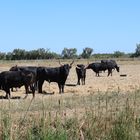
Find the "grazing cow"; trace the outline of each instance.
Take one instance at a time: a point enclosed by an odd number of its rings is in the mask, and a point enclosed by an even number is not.
[[[80,85],[80,81],[81,79],[82,85],[85,85],[86,72],[85,65],[81,64],[78,64],[76,67],[77,79],[78,77],[77,85]]]
[[[33,92],[33,98],[35,95],[35,89],[33,85],[35,81],[35,74],[33,72],[27,71],[23,70],[25,71],[4,71],[0,73],[0,89],[4,90],[6,93],[6,98],[9,98],[11,96],[10,93],[10,88],[11,88],[15,87],[14,88],[18,87],[19,88],[24,85],[26,90],[26,96],[25,96],[26,98],[29,91],[28,90],[28,86],[31,86],[32,94]]]
[[[64,86],[68,75],[71,67],[73,66],[71,65],[75,62],[74,61],[70,64],[66,64],[62,65],[62,63],[60,67],[51,68],[45,67],[38,67],[37,70],[37,79],[39,79],[38,82],[38,87],[39,93],[42,93],[42,86],[45,80],[49,82],[50,84],[50,82],[54,82],[58,83],[59,91],[59,93],[64,93]]]
[[[100,71],[104,71],[107,70],[107,65],[105,64],[103,64],[99,62],[94,62],[96,63],[92,63],[87,66],[86,69],[91,69],[97,74],[95,75],[99,77],[99,73]]]
[[[102,60],[100,64],[100,62],[94,63],[89,64],[86,68],[87,69],[92,69],[96,74],[96,76],[99,76],[99,72],[102,71],[108,70],[108,76],[111,74],[112,77],[112,69],[115,69],[116,67],[117,72],[119,72],[119,68],[114,60],[109,60],[111,61],[107,60],[107,61]]]
[[[116,70],[118,73],[120,69],[117,64],[115,60],[101,60],[101,63],[107,65],[108,72],[108,76],[111,74],[112,77],[112,69],[116,69]]]

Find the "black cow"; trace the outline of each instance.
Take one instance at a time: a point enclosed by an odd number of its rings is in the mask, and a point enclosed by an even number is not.
[[[96,74],[96,76],[99,76],[100,71],[104,71],[107,70],[107,65],[105,64],[103,64],[99,62],[94,62],[96,63],[92,63],[87,66],[86,69],[92,69]]]
[[[101,62],[102,64],[107,65],[108,72],[108,76],[111,74],[112,77],[112,69],[116,69],[117,73],[118,71],[119,73],[120,69],[117,64],[115,60],[101,60]]]
[[[62,65],[59,67],[52,68],[44,67],[38,67],[37,70],[37,79],[39,79],[38,82],[38,87],[39,93],[42,93],[42,86],[45,80],[49,82],[50,84],[50,82],[54,82],[58,83],[59,91],[59,93],[64,93],[64,87],[67,77],[69,73],[70,69],[71,68],[74,61],[70,64],[66,64]]]
[[[19,88],[24,85],[26,90],[26,96],[24,97],[27,97],[28,91],[28,86],[32,86],[31,90],[32,88],[33,98],[35,95],[35,90],[34,86],[31,85],[35,82],[35,74],[33,72],[27,71],[23,70],[25,71],[4,71],[0,73],[0,89],[4,90],[6,93],[6,98],[10,97],[11,96],[10,93],[10,88],[17,87]]]
[[[33,73],[34,75],[35,73],[35,81],[36,79],[35,86],[36,91],[37,89],[37,67],[35,66],[16,66],[18,65],[12,67],[8,70],[11,71],[29,71]]]
[[[84,85],[85,85],[86,72],[85,65],[81,64],[77,64],[76,69],[75,67],[76,71],[78,80],[77,83],[77,85],[80,85],[80,79],[83,86]]]
[[[37,73],[37,67],[35,66],[16,66],[18,65],[12,67],[8,70],[11,71],[20,71],[24,70],[34,72],[35,76]]]
[[[117,72],[119,72],[119,68],[114,60],[112,60],[108,61],[110,60],[104,61],[102,59],[101,63],[99,62],[89,64],[86,68],[87,69],[92,69],[96,74],[96,76],[99,76],[99,72],[102,71],[108,70],[108,76],[111,74],[112,77],[112,69],[115,69],[116,67]]]

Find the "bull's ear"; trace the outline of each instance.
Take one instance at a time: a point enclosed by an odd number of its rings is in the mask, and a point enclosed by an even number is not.
[[[74,59],[70,64],[71,67],[74,62]]]

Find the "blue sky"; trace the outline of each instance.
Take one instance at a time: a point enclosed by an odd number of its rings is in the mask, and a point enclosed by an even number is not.
[[[112,53],[115,51],[122,51],[127,53],[135,51],[137,43],[140,43],[140,1],[138,0],[1,0],[0,3],[0,52],[6,52],[13,51],[13,49],[18,48],[27,50],[31,50],[41,48],[48,48],[54,52],[61,53],[64,48],[77,48],[78,54],[82,53],[83,48],[88,47],[93,48],[94,53]]]

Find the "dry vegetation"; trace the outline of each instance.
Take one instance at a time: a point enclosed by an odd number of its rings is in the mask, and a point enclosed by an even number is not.
[[[12,92],[13,99],[8,100],[4,99],[0,99],[0,117],[1,121],[0,134],[1,139],[43,139],[41,140],[50,139],[82,139],[80,140],[89,139],[107,139],[111,140],[130,139],[140,139],[140,106],[139,108],[140,100],[140,75],[139,71],[140,67],[140,61],[118,61],[118,65],[120,66],[120,73],[113,71],[113,77],[107,77],[107,73],[101,73],[99,77],[95,77],[95,73],[91,70],[87,70],[86,85],[74,86],[65,86],[65,94],[58,94],[58,87],[56,83],[52,83],[49,85],[46,81],[42,89],[48,93],[40,94],[36,93],[36,97],[32,101],[32,95],[29,95],[26,100],[23,99],[24,95],[24,87],[18,89],[18,92]],[[59,65],[57,61],[27,61],[0,62],[0,71],[7,70],[12,66],[16,64],[19,65],[26,65],[49,66],[53,67]],[[86,64],[89,62],[82,60],[77,60],[71,70],[66,83],[69,84],[77,84],[77,79],[75,69],[75,65],[78,63]],[[4,91],[0,91],[0,97],[6,96],[5,95]],[[127,77],[120,77],[120,74],[127,74]],[[71,61],[64,61],[64,64]],[[50,93],[54,92],[54,94]]]

